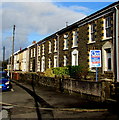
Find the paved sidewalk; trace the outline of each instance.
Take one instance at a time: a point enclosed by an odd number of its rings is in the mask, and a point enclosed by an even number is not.
[[[39,108],[42,110],[51,110],[53,112],[54,118],[79,118],[87,120],[93,120],[91,119],[100,120],[104,119],[107,120],[118,120],[119,118],[117,115],[110,113],[105,105],[105,104],[98,103],[94,102],[90,102],[79,97],[80,96],[71,95],[63,93],[61,93],[52,88],[48,87],[40,86],[38,87],[34,87],[35,93],[39,96],[51,106],[51,108],[44,107],[46,106]],[[19,83],[32,90],[33,90],[32,86],[29,85],[24,83]]]
[[[55,89],[48,87],[41,86],[36,88],[35,87],[36,94],[43,98],[45,101],[55,108],[78,108],[82,109],[81,108],[85,109],[90,108],[90,109],[97,108],[97,107],[100,108],[102,107],[98,105],[98,106],[93,105],[97,103],[92,102],[92,103],[87,100],[82,99],[80,96],[73,95],[66,93],[62,93],[58,91],[55,90]]]
[[[34,87],[34,89],[35,93],[43,99],[54,108],[78,108],[82,109],[80,108],[87,109],[97,109],[95,108],[99,109],[97,108],[101,109],[102,107],[105,108],[105,107],[100,105],[103,105],[95,102],[90,102],[87,100],[82,99],[80,96],[73,95],[66,93],[62,93],[54,89],[54,88],[42,86],[38,86],[40,87]],[[19,83],[25,86],[31,90],[33,91],[33,89],[30,85],[23,83]]]
[[[59,91],[51,87],[43,86],[38,86],[40,87],[36,86],[38,87],[34,86],[32,87],[31,85],[24,83],[18,83],[33,91],[51,106],[54,108],[75,108],[79,109],[77,108],[82,109],[97,109],[99,111],[100,109],[104,109],[104,112],[106,108],[107,110],[107,105],[105,103],[93,102],[87,100],[80,97],[80,95],[78,96],[71,94],[66,93],[62,93]],[[19,82],[13,81],[17,83]]]

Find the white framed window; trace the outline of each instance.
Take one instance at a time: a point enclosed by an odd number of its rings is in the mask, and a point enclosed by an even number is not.
[[[105,61],[104,68],[105,66],[105,71],[111,71],[112,69],[112,64],[111,60],[112,62],[111,53],[111,48],[107,48],[109,49],[104,49],[104,53]]]
[[[71,55],[72,57],[72,66],[74,66],[78,65],[78,50],[74,49],[76,50],[73,50],[71,54],[73,55]]]
[[[54,67],[58,67],[58,56],[56,54],[54,57]]]
[[[51,41],[49,41],[49,53],[51,53],[51,48],[52,50],[51,46],[52,48],[51,43]]]
[[[58,47],[58,43],[57,39],[54,39],[54,52],[57,52]]]
[[[31,59],[33,56],[33,49],[31,49]]]
[[[51,68],[51,59],[48,59],[48,68]]]
[[[42,61],[41,64],[41,72],[44,72],[45,70],[45,57],[43,56],[41,60]]]
[[[31,60],[30,65],[30,71],[32,71],[33,64]]]
[[[18,56],[14,55],[14,70],[17,70],[17,66],[16,68],[17,64],[17,57]]]
[[[95,24],[93,23],[89,25],[89,43],[94,43],[95,41]]]
[[[68,60],[66,55],[65,57],[64,55],[64,66],[67,66],[67,60]]]
[[[109,16],[105,18],[104,21],[104,39],[112,37],[111,36],[111,17]]]
[[[33,48],[33,57],[35,57],[35,48]]]
[[[45,52],[44,45],[44,44],[42,44],[42,55],[44,55],[44,50]]]
[[[41,47],[40,46],[36,47],[38,48],[38,55],[39,57],[41,53],[40,50],[41,52]]]
[[[78,45],[78,35],[77,31],[73,31],[73,43],[72,47],[77,47]]]
[[[68,49],[68,35],[64,35],[64,50],[67,49]]]
[[[40,72],[40,61],[38,59],[37,67],[37,71]]]
[[[102,56],[103,60],[102,58],[103,66],[103,72],[106,71],[112,71],[113,69],[113,58],[112,47],[112,43],[111,42],[107,42],[103,45],[102,50]]]

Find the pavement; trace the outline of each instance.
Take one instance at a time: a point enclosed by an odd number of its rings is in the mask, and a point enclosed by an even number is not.
[[[53,88],[44,86],[39,86],[39,87],[34,86],[34,88],[30,85],[23,83],[19,83],[21,84],[27,88],[33,91],[45,101],[53,108],[69,108],[73,110],[73,108],[78,109],[78,108],[82,109],[80,108],[85,109],[97,109],[98,111],[103,109],[105,112],[105,108],[107,111],[106,106],[104,106],[104,104],[97,102],[92,102],[75,95],[66,93],[62,93],[59,91]],[[15,80],[14,82],[16,82]]]
[[[105,103],[93,102],[89,101],[84,99],[79,96],[74,95],[70,94],[62,93],[58,91],[57,92],[54,88],[42,86],[37,87],[32,85],[30,85],[23,83],[19,83],[21,84],[27,88],[28,88],[36,93],[42,99],[49,105],[51,106],[49,107],[45,106],[45,105],[40,107],[40,110],[52,111],[53,113],[53,117],[56,118],[85,118],[85,120],[89,119],[102,120],[102,119],[109,120],[119,120],[119,116],[113,113],[110,113],[106,104]],[[15,80],[14,82],[16,82]]]

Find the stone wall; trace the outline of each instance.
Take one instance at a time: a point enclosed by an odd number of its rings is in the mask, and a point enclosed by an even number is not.
[[[70,78],[66,79],[62,79],[61,77],[54,77],[56,78],[46,77],[42,76],[35,73],[16,73],[12,76],[14,76],[14,79],[18,80],[18,81],[27,83],[32,85],[40,87],[38,86],[42,85],[52,87],[61,92],[66,92],[66,91],[71,94],[75,94],[74,93],[81,95],[80,96],[87,98],[86,99],[97,101],[105,101],[105,100],[110,98],[110,87],[111,83],[106,81],[95,82],[89,81],[85,81],[75,80]]]

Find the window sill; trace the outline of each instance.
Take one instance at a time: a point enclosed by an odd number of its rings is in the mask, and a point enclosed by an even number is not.
[[[63,50],[68,50],[68,48],[64,48]]]
[[[91,42],[86,43],[88,44],[92,44],[97,42],[95,41],[91,41]]]
[[[106,37],[108,38],[103,38],[102,41],[108,40],[113,38],[111,37]]]
[[[49,54],[53,53],[51,52],[47,53]]]
[[[57,50],[54,50],[54,52],[57,52]]]
[[[72,48],[74,48],[78,47],[78,45],[76,46],[72,46]]]

